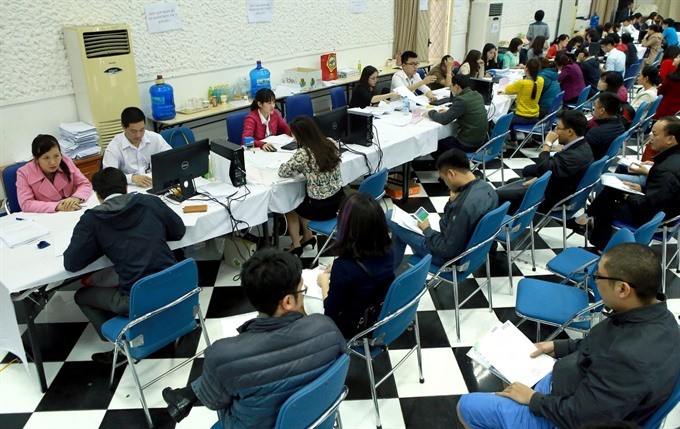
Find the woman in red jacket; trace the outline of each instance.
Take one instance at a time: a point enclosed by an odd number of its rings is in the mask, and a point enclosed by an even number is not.
[[[290,130],[286,122],[277,111],[275,105],[276,98],[274,92],[270,89],[259,89],[251,105],[251,112],[245,117],[242,138],[242,142],[247,137],[253,137],[255,146],[261,148],[266,151],[275,151],[274,146],[262,140],[272,135],[286,134],[290,136]]]

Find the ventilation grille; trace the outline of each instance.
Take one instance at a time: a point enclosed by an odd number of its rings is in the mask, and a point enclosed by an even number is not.
[[[500,16],[502,15],[503,3],[491,3],[489,9],[489,16],[492,17],[496,16]]]
[[[83,36],[84,45],[87,58],[98,58],[112,56],[130,54],[130,47],[128,30],[113,30],[111,31],[85,32]]]
[[[103,151],[105,150],[112,139],[118,134],[123,131],[119,118],[114,120],[104,121],[97,122],[96,127],[100,138],[99,143]]]

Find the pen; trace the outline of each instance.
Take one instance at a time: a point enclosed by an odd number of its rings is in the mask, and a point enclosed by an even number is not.
[[[26,219],[25,218],[21,218],[17,217],[16,220],[21,221],[25,221]]]

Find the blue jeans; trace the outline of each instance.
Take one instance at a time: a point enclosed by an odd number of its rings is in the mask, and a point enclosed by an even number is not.
[[[493,393],[470,393],[462,396],[458,404],[461,416],[469,427],[475,429],[489,429],[493,428],[502,429],[528,428],[535,429],[552,429],[556,427],[550,420],[532,413],[527,405],[520,404],[511,399],[500,396]],[[549,373],[534,386],[535,391],[545,394],[549,394],[551,389],[552,373]]]
[[[394,257],[394,270],[396,271],[400,265],[403,259],[405,253],[406,245],[410,246],[416,256],[423,257],[431,253],[430,252],[425,243],[425,237],[412,231],[406,229],[398,225],[391,220],[392,214],[392,210],[388,210],[386,213],[386,217],[387,223],[392,232],[392,249]]]

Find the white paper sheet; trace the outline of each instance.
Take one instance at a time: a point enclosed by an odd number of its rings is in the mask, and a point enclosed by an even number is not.
[[[20,218],[17,217],[15,222],[8,224],[4,224],[0,232],[0,237],[5,244],[9,247],[12,248],[36,241],[50,234],[49,230],[33,220]]]
[[[395,205],[392,210],[392,221],[398,225],[406,229],[421,235],[424,235],[423,231],[418,227],[416,219],[402,209]]]
[[[644,164],[638,159],[634,156],[629,156],[631,157],[623,157],[619,159],[618,164],[628,167],[632,164],[635,164],[640,167],[644,168],[648,171],[651,169],[652,165]]]
[[[269,143],[278,147],[285,145],[294,141],[293,137],[286,134],[281,134],[279,135],[272,135],[262,140],[263,141],[267,143]]]
[[[325,269],[323,267],[319,267],[314,269],[303,269],[302,273],[302,277],[304,286],[308,288],[306,296],[318,299],[322,299],[322,291],[320,286],[318,286],[317,279],[320,274],[324,272]]]
[[[429,104],[429,100],[425,97],[421,97],[417,96],[411,91],[407,87],[403,86],[396,87],[394,91],[402,97],[407,97],[408,100],[422,106],[426,106]]]
[[[244,324],[246,322],[258,316],[258,312],[251,312],[243,314],[240,315],[227,317],[221,319],[221,323],[223,332],[223,338],[234,337],[239,334],[237,328]]]
[[[620,190],[624,192],[629,193],[640,195],[644,195],[644,193],[635,190],[629,187],[622,182],[619,178],[612,174],[607,174],[601,175],[601,181],[604,186]]]

